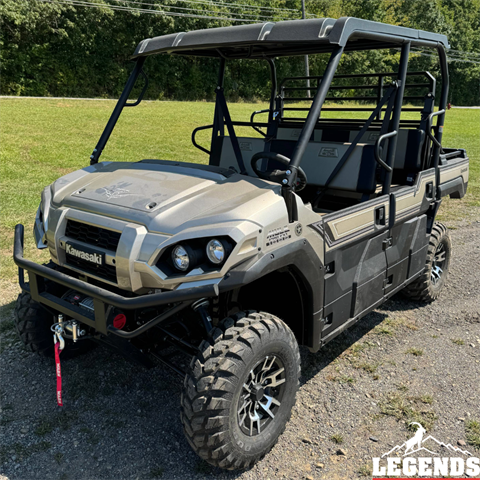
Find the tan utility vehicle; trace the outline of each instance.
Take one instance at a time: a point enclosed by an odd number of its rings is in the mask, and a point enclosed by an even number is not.
[[[352,18],[331,19],[325,18],[220,28],[167,35],[141,41],[133,55],[134,69],[86,168],[63,176],[43,191],[34,231],[38,248],[49,248],[52,262],[43,266],[23,258],[23,225],[16,226],[14,256],[20,271],[21,292],[16,310],[17,327],[23,341],[34,352],[53,354],[52,327],[58,340],[65,343],[65,356],[81,352],[97,341],[110,346],[130,358],[150,366],[160,360],[185,378],[180,417],[188,440],[194,450],[209,463],[227,469],[250,467],[271,449],[289,420],[300,378],[299,344],[314,352],[400,290],[417,300],[433,301],[445,285],[452,247],[445,226],[434,222],[442,197],[463,198],[468,182],[469,160],[464,150],[443,148],[441,144],[448,90],[447,38],[442,35]],[[148,83],[143,68],[149,55],[164,54],[218,58],[219,71],[213,124],[194,129],[192,143],[209,156],[208,165],[200,155],[198,164],[148,159],[137,163],[97,162],[124,107],[139,104]],[[252,114],[251,122],[232,121],[223,90],[225,65],[239,59],[264,62],[271,75],[270,109]],[[359,75],[335,75],[340,59],[354,51],[376,49],[400,49],[398,71]],[[323,76],[286,78],[277,84],[274,58],[310,54],[330,55]],[[429,72],[407,71],[410,47],[430,48],[439,58],[440,91],[436,92],[436,79]],[[127,102],[139,75],[146,83],[136,103]],[[186,372],[171,358],[172,349],[191,358]],[[212,129],[210,148],[197,144],[197,131]],[[357,106],[325,107],[325,100],[357,102]],[[235,127],[252,127],[252,137],[237,137]],[[255,122],[254,115],[264,112],[267,121]]]

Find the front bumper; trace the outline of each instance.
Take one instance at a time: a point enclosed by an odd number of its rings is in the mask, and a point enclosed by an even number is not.
[[[19,224],[15,226],[14,250],[13,256],[15,264],[19,267],[19,283],[22,290],[28,291],[34,300],[67,316],[75,319],[93,328],[98,332],[105,335],[111,333],[124,338],[132,338],[137,336],[182,310],[201,298],[218,296],[219,291],[217,285],[206,285],[188,288],[177,291],[169,291],[133,297],[125,297],[100,287],[85,282],[45,266],[23,258],[24,240],[24,226]],[[122,310],[134,310],[160,306],[172,305],[166,312],[129,333],[107,324],[107,307],[112,306]],[[94,311],[91,313],[45,291],[44,284],[44,279],[48,279],[56,283],[67,287],[94,299]],[[24,270],[28,271],[29,283],[25,283]]]

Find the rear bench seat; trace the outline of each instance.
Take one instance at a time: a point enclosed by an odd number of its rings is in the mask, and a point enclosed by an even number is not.
[[[417,170],[421,168],[421,162],[423,145],[425,140],[425,131],[416,129],[400,129],[398,135],[395,159],[394,162],[394,169],[398,169]],[[353,142],[358,132],[357,130],[334,129],[319,129],[314,131],[311,141],[316,142],[337,142],[344,143]],[[277,135],[277,139],[297,141],[301,128],[280,128]],[[367,131],[360,140],[360,143],[374,145],[379,135],[379,131]],[[383,143],[384,152],[388,146],[388,140]]]

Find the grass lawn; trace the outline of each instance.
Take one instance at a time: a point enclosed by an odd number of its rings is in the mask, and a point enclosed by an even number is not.
[[[48,256],[45,251],[35,250],[31,233],[34,218],[42,189],[60,176],[89,164],[89,156],[94,148],[114,106],[115,101],[19,99],[0,99],[1,127],[1,213],[0,248],[2,303],[13,300],[16,290],[16,269],[11,259],[14,227],[19,222],[26,226],[25,252],[28,257],[37,261],[46,260]],[[214,103],[198,102],[144,102],[137,107],[125,109],[101,158],[104,161],[136,161],[146,158],[155,158],[203,163],[208,161],[207,155],[193,147],[190,139],[192,130],[197,126],[210,124],[213,116]],[[468,194],[462,201],[446,200],[441,208],[440,218],[448,222],[457,218],[480,219],[480,114],[480,110],[452,109],[447,114],[443,144],[447,147],[465,147],[470,157],[470,177]],[[233,119],[248,121],[252,112],[267,107],[262,104],[237,103],[230,106]],[[198,134],[199,142],[207,146],[211,130]],[[243,128],[237,133],[251,136],[255,133],[252,129]]]

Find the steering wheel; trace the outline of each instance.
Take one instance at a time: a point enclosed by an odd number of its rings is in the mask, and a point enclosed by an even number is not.
[[[287,157],[278,153],[272,152],[258,152],[251,157],[251,166],[256,175],[260,178],[271,181],[281,182],[286,176],[286,172],[290,166],[290,159]],[[271,172],[263,172],[258,169],[257,164],[259,160],[264,158],[277,161],[281,163],[287,167],[287,170],[283,171],[279,170],[274,170]],[[297,181],[295,187],[296,192],[303,190],[307,184],[307,176],[302,168],[298,167],[297,170]]]

